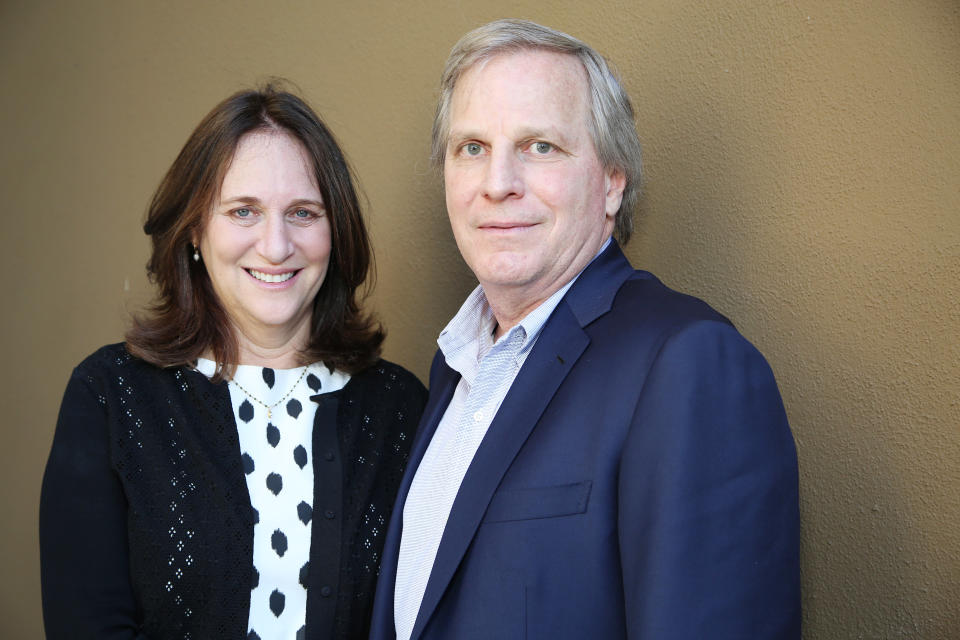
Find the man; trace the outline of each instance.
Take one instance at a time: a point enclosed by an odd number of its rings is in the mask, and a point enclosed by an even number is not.
[[[504,19],[469,33],[455,46],[444,73],[434,133],[434,159],[443,169],[447,207],[458,247],[480,284],[441,335],[430,378],[430,395],[388,533],[373,617],[373,639],[630,638],[799,638],[798,503],[795,449],[772,373],[760,354],[704,302],[670,291],[649,273],[633,270],[611,237],[627,242],[639,179],[639,149],[630,101],[598,53],[569,36],[529,22]]]

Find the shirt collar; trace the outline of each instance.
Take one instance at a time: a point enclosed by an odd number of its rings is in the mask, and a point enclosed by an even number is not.
[[[467,298],[454,317],[441,332],[437,341],[448,365],[462,375],[468,382],[472,382],[480,362],[494,345],[493,336],[496,320],[482,288],[479,284]],[[560,301],[583,271],[578,274],[532,311],[500,338],[499,342],[507,340],[516,332],[523,332],[523,340],[517,357],[522,361],[533,347],[546,322]],[[612,240],[608,238],[593,259],[600,255],[609,245]]]

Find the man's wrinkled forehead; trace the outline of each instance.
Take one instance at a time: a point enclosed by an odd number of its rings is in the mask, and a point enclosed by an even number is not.
[[[529,48],[490,56],[469,67],[458,80],[451,99],[446,143],[453,144],[457,138],[472,137],[476,119],[491,125],[500,109],[506,114],[524,113],[525,121],[515,123],[514,135],[525,138],[545,138],[560,142],[571,136],[578,137],[589,116],[589,93],[587,75],[580,61],[574,56],[542,49]],[[477,99],[485,108],[478,110],[469,106]]]
[[[453,87],[454,96],[466,77],[479,73],[488,65],[494,61],[504,59],[513,59],[518,64],[528,54],[542,54],[545,59],[553,60],[551,64],[556,68],[556,81],[566,83],[569,89],[576,90],[581,86],[577,81],[578,77],[583,83],[582,87],[587,88],[588,76],[582,62],[574,55],[570,53],[557,51],[543,47],[534,47],[517,47],[495,52],[482,56],[463,68]],[[563,73],[569,69],[572,73]]]

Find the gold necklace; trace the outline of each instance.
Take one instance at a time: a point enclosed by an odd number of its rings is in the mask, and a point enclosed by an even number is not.
[[[236,385],[249,399],[266,408],[268,421],[272,418],[272,409],[284,401],[288,397],[289,397],[299,384],[306,374],[310,365],[308,363],[303,369],[300,376],[287,393],[277,401],[272,404],[268,405],[264,402],[253,395],[237,381],[231,378],[230,382]]]

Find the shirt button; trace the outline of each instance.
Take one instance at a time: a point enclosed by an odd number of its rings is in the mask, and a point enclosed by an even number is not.
[[[478,410],[473,415],[474,420],[478,423],[482,421],[483,417],[482,411]]]
[[[320,590],[320,592],[321,596],[326,598],[330,596],[332,592],[331,588],[328,586],[323,586]]]
[[[335,512],[332,510],[327,510],[324,512],[324,516],[328,519],[334,519],[335,517]]]

